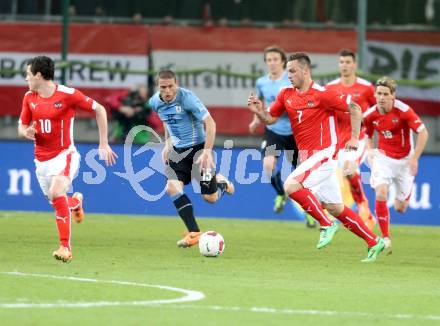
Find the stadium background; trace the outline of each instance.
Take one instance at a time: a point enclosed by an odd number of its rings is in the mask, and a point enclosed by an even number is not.
[[[223,146],[225,140],[233,139],[232,161],[235,162],[241,148],[258,148],[261,137],[251,137],[246,133],[250,116],[245,107],[245,101],[255,82],[255,77],[265,72],[261,51],[268,45],[278,44],[288,52],[302,50],[311,53],[315,78],[324,82],[337,76],[337,52],[342,48],[356,49],[358,45],[355,21],[356,11],[355,1],[275,1],[271,11],[264,12],[262,2],[238,1],[166,1],[166,5],[140,1],[71,1],[68,52],[68,60],[60,63],[66,67],[67,84],[79,88],[102,103],[109,94],[143,83],[151,85],[152,72],[164,67],[169,67],[179,72],[179,84],[195,91],[207,106],[216,120],[218,129],[217,146]],[[439,177],[434,168],[439,161],[440,119],[440,41],[438,1],[400,1],[399,10],[393,10],[393,1],[368,1],[367,29],[365,49],[364,76],[372,80],[378,75],[387,74],[400,81],[398,97],[413,106],[427,124],[431,136],[421,166],[409,211],[404,217],[393,214],[393,222],[413,224],[439,224]],[[16,141],[16,120],[21,108],[21,99],[26,90],[22,72],[26,58],[40,54],[47,54],[60,60],[62,44],[61,1],[3,1],[0,10],[4,20],[0,25],[0,150],[3,154],[0,163],[0,210],[49,210],[33,174],[32,144]],[[127,171],[121,155],[117,166],[107,171],[105,181],[87,185],[82,173],[90,173],[92,179],[96,170],[85,162],[85,158],[95,145],[79,144],[83,157],[80,175],[74,187],[94,199],[87,203],[87,209],[92,212],[175,215],[168,199],[163,197],[157,201],[144,200],[126,180],[115,174]],[[272,194],[269,186],[256,181],[238,185],[236,197],[214,210],[193,195],[197,215],[202,216],[290,219],[296,215],[293,207],[278,217],[271,212]],[[146,165],[159,173],[143,180],[142,189],[152,194],[160,193],[164,179],[151,157],[153,150],[145,158],[131,156],[138,172]],[[92,142],[98,138],[90,116],[78,115],[75,136],[77,142]],[[261,179],[261,162],[250,154],[242,180],[257,172]],[[115,189],[124,205],[108,203],[104,198]],[[233,164],[229,173],[237,184],[237,166]],[[122,155],[123,145],[115,145],[117,151]]]

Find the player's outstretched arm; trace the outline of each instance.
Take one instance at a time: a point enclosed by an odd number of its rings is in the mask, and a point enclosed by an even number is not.
[[[30,140],[35,140],[35,134],[37,133],[36,126],[36,122],[34,121],[31,126],[27,125],[24,125],[20,123],[18,126],[18,135],[21,137],[23,137]]]
[[[108,137],[107,132],[108,134],[107,116],[105,108],[102,105],[98,104],[95,110],[96,118],[97,123],[99,132],[99,153],[101,158],[105,160],[107,166],[113,166],[116,162],[117,154],[113,152],[111,148],[108,143]]]
[[[274,117],[269,114],[268,112],[264,111],[262,101],[253,93],[252,92],[248,98],[248,102],[247,103],[249,110],[255,114],[260,121],[267,125],[274,124],[278,119],[278,117]]]
[[[412,175],[414,176],[417,174],[418,168],[418,161],[426,145],[429,136],[428,132],[426,128],[423,128],[418,134],[416,143],[413,154],[410,156],[409,161],[410,170]]]

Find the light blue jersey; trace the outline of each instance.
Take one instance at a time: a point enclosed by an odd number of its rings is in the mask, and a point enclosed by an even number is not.
[[[284,72],[280,79],[276,80],[270,79],[268,74],[257,79],[256,84],[256,92],[258,97],[264,99],[267,107],[273,102],[275,101],[276,97],[281,89],[282,88],[287,86],[291,86],[288,76],[287,72]],[[284,113],[275,124],[267,125],[266,128],[279,135],[292,135],[291,124],[289,119],[287,113]]]
[[[176,97],[174,101],[167,103],[161,100],[158,91],[150,98],[149,103],[152,109],[157,112],[162,122],[166,122],[167,131],[171,138],[173,146],[180,148],[191,147],[199,144],[205,142],[205,133],[203,120],[209,115],[209,111],[200,100],[192,91],[178,87]]]

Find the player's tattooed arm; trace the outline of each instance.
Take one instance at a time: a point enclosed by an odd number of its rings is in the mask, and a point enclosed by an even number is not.
[[[359,143],[359,137],[361,125],[362,117],[362,113],[361,109],[359,105],[353,102],[349,102],[349,108],[351,123],[351,138],[346,144],[346,149],[351,150],[357,150]]]

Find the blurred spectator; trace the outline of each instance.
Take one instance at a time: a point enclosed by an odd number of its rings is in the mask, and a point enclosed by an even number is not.
[[[142,14],[138,12],[136,13],[132,16],[132,22],[135,24],[141,24],[142,22]]]
[[[152,115],[151,109],[148,105],[148,91],[146,85],[140,85],[133,90],[128,92],[126,91],[116,93],[109,96],[106,100],[112,111],[113,120],[117,122],[117,124],[112,136],[112,141],[120,142],[124,142],[128,134],[133,127],[139,125],[148,125],[155,129],[159,127],[156,119]],[[136,143],[146,143],[149,138],[149,133],[144,131],[143,131],[136,134],[134,141]]]

